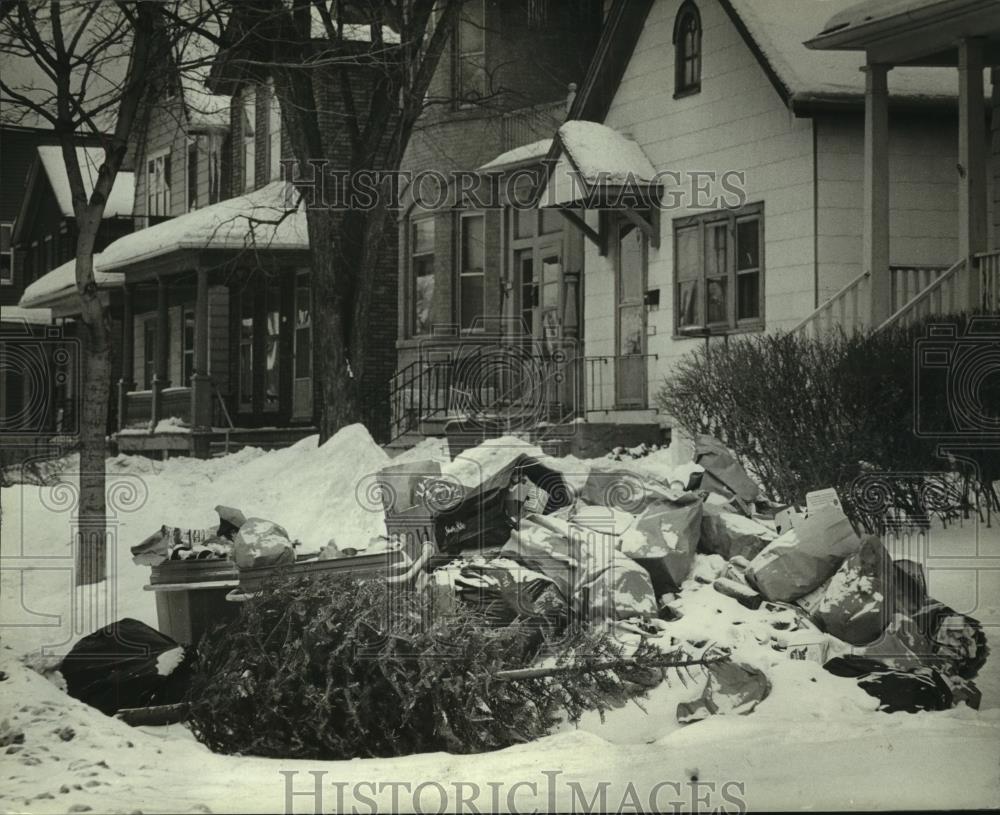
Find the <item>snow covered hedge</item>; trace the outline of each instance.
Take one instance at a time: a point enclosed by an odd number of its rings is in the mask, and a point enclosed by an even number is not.
[[[191,727],[197,738],[218,753],[296,758],[333,759],[403,755],[427,751],[474,752],[509,746],[547,735],[563,719],[577,720],[585,709],[605,710],[638,693],[647,667],[564,674],[557,681],[542,677],[497,682],[496,671],[532,665],[544,645],[537,629],[511,625],[493,629],[473,607],[434,621],[429,595],[390,587],[383,581],[336,576],[316,579],[278,578],[255,599],[244,604],[239,619],[202,640],[189,697]],[[574,643],[578,664],[617,658],[620,647],[607,638],[594,635]],[[632,656],[662,656],[651,645]],[[561,659],[573,656],[564,646]]]
[[[703,346],[682,359],[656,396],[660,407],[691,433],[710,433],[724,440],[775,501],[800,504],[808,491],[835,485],[854,520],[877,532],[886,503],[901,508],[913,517],[926,516],[928,510],[948,517],[969,504],[970,491],[983,490],[996,509],[997,497],[991,486],[1000,473],[984,470],[978,480],[967,467],[960,478],[911,474],[961,470],[959,463],[935,455],[945,433],[955,428],[954,406],[962,397],[962,354],[975,355],[982,346],[966,315],[952,315],[874,334],[834,335],[821,340],[783,333],[730,338],[727,344],[713,344],[709,353]],[[1000,401],[1000,380],[993,362],[993,376],[979,382],[979,403],[983,412],[993,411],[995,419]],[[955,339],[928,339],[929,324],[953,325]],[[918,352],[931,345],[945,364],[925,364]],[[868,481],[867,495],[855,478],[876,473],[896,474]],[[974,429],[966,442],[976,447]]]

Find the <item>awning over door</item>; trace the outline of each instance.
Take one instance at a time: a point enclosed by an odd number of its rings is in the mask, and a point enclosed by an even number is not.
[[[586,237],[605,251],[605,246],[598,231],[587,223],[584,216],[586,210],[618,211],[638,226],[648,237],[654,246],[659,246],[659,231],[656,221],[662,186],[660,175],[639,144],[629,137],[604,124],[573,119],[560,127],[549,156],[550,169],[539,198],[539,206],[559,209]]]
[[[556,159],[541,198],[542,206],[595,208],[598,204],[611,204],[626,193],[647,195],[653,199],[659,187],[657,171],[639,145],[632,139],[605,125],[593,122],[574,120],[563,124],[558,131],[553,150]]]

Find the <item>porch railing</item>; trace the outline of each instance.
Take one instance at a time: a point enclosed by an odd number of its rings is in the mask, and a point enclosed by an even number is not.
[[[410,432],[418,432],[423,421],[446,415],[449,405],[453,366],[450,360],[432,361],[418,360],[395,373],[390,386],[390,397],[391,417],[390,442]]]
[[[800,333],[804,336],[817,337],[830,332],[839,326],[847,333],[864,329],[864,314],[868,301],[870,289],[870,275],[867,271],[860,274],[822,304],[808,316],[791,329],[791,333]]]
[[[981,300],[984,313],[995,313],[1000,312],[1000,249],[996,249],[989,252],[978,254],[976,258],[977,269],[980,276],[980,286]]]
[[[914,265],[902,266],[898,265],[890,267],[891,283],[891,312],[895,313],[929,286],[949,268],[947,266],[935,265]]]
[[[657,354],[644,354],[621,357],[613,355],[603,356],[589,356],[585,358],[584,401],[584,409],[588,412],[607,412],[619,410],[649,409],[648,390],[648,361],[659,359]],[[630,364],[630,385],[634,392],[641,394],[641,398],[624,403],[618,398],[617,379],[621,360],[628,360],[634,364]],[[637,383],[631,377],[642,377]]]
[[[895,325],[908,326],[918,322],[932,315],[951,313],[963,310],[967,301],[966,287],[966,262],[962,258],[942,273],[914,297],[907,301],[875,330],[881,331]]]
[[[128,392],[125,402],[125,419],[122,424],[123,428],[150,427],[153,421],[153,390],[142,390]],[[160,394],[160,419],[176,418],[185,423],[191,423],[191,387],[172,387],[163,389]]]
[[[491,345],[480,350],[441,359],[416,361],[397,372],[390,387],[392,418],[390,441],[412,432],[421,432],[421,424],[428,421],[453,417],[466,417],[481,413],[491,414],[503,421],[512,429],[525,428],[541,422],[559,423],[574,418],[578,410],[581,359],[560,351],[546,356],[512,354],[507,358]]]

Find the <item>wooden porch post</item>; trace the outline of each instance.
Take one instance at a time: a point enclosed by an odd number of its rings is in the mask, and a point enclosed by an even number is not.
[[[157,278],[157,322],[155,340],[155,368],[152,386],[151,413],[150,430],[153,431],[162,417],[162,390],[166,387],[168,374],[168,316],[167,283],[163,276]]]
[[[134,387],[133,375],[134,371],[134,363],[133,352],[134,346],[133,285],[126,283],[123,287],[123,314],[121,352],[121,375],[118,385],[118,427],[120,431],[127,425],[128,394]]]
[[[889,212],[889,127],[887,75],[892,66],[882,64],[869,64],[863,69],[866,75],[865,90],[863,227],[862,241],[864,270],[869,273],[869,308],[868,319],[870,327],[876,327],[890,316],[891,298]]]
[[[207,428],[211,426],[211,382],[208,372],[209,346],[209,323],[208,270],[200,267],[197,271],[197,290],[195,310],[194,370],[191,381],[191,413],[193,426],[199,428]]]
[[[984,60],[984,42],[982,38],[967,38],[960,41],[958,49],[959,91],[959,257],[966,259],[968,288],[965,307],[977,311],[980,305],[980,282],[973,255],[987,250],[988,223],[986,185],[987,178],[985,126],[985,108],[983,74]]]

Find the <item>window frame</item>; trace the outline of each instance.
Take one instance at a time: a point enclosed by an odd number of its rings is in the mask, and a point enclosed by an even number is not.
[[[257,107],[257,87],[249,83],[244,89],[240,102],[241,116],[241,124],[240,133],[242,141],[241,159],[242,163],[242,182],[241,193],[253,192],[256,185],[256,145],[257,125],[256,121]],[[252,129],[248,135],[246,125],[248,121]]]
[[[313,309],[310,273],[309,269],[298,269],[295,274],[293,288],[293,315],[292,338],[293,365],[292,378],[296,381],[311,379],[313,375]],[[307,310],[308,318],[307,324],[300,326],[298,321],[299,309],[299,291],[305,291],[308,302]],[[308,348],[308,353],[300,356],[299,342],[300,332],[307,332],[309,337]],[[300,376],[299,365],[303,360],[308,366],[308,372]]]
[[[223,138],[219,133],[209,132],[207,149],[208,191],[208,205],[221,201],[221,156],[223,148]]]
[[[45,271],[46,274],[56,268],[57,264],[56,257],[56,244],[52,234],[47,234],[43,239],[43,252]]]
[[[507,210],[508,278],[510,289],[507,316],[518,322],[527,335],[543,341],[546,313],[554,313],[561,337],[564,306],[565,258],[562,244],[566,228],[560,221],[558,228],[545,230],[545,212],[554,213],[562,221],[562,215],[539,207],[524,208],[508,204]],[[560,267],[556,304],[546,306],[544,302],[547,284],[544,278],[544,260],[557,255]],[[530,284],[524,280],[524,261],[530,262],[532,277]],[[528,226],[523,234],[519,234],[518,226]],[[540,324],[535,326],[536,309]]]
[[[436,282],[438,256],[436,244],[437,234],[437,225],[435,213],[429,213],[413,217],[408,220],[407,247],[407,259],[409,283],[408,287],[409,301],[406,331],[409,337],[423,337],[428,336],[433,332],[429,329],[421,334],[417,330],[417,278],[415,261],[419,258],[431,257],[431,269]],[[417,224],[430,221],[432,228],[432,243],[430,251],[416,252],[416,234]],[[433,300],[432,298],[430,319],[433,323]]]
[[[734,209],[726,209],[673,219],[672,232],[673,267],[672,271],[673,335],[675,339],[690,338],[690,334],[683,333],[686,328],[708,329],[713,336],[764,330],[766,315],[765,299],[766,285],[765,227],[765,209],[762,201]],[[689,227],[698,228],[698,247],[699,275],[696,280],[699,301],[700,322],[690,326],[680,325],[680,307],[678,267],[678,232]],[[707,265],[706,242],[707,227],[725,224],[727,228],[726,267],[725,278],[727,282],[726,322],[709,323],[707,309],[707,283],[709,278]],[[737,269],[737,224],[756,219],[758,236],[757,266],[745,269]],[[739,276],[749,274],[758,274],[757,292],[758,312],[756,317],[739,318],[737,306]]]
[[[267,81],[268,91],[268,106],[267,155],[268,177],[269,181],[281,180],[282,174],[281,157],[281,128],[282,124],[280,103],[277,96],[273,79],[269,77]]]
[[[0,231],[8,230],[8,247],[6,251],[0,252],[0,255],[6,255],[9,265],[6,273],[0,272],[0,285],[7,286],[14,285],[15,279],[15,251],[13,243],[13,234],[14,226],[13,222],[0,222]]]
[[[156,330],[157,317],[149,316],[142,319],[143,333],[143,390],[152,390],[156,374]],[[150,340],[152,333],[152,343]]]
[[[171,149],[167,147],[148,154],[145,161],[146,183],[146,217],[169,217],[171,209],[172,183],[172,172]],[[154,189],[151,178],[156,177],[155,166],[157,161],[162,162],[162,172],[159,176],[163,183],[163,187]],[[150,165],[154,166],[154,172],[150,174]],[[161,203],[163,211],[153,211],[160,209]],[[152,206],[155,201],[157,206]]]
[[[673,35],[674,57],[674,99],[699,93],[701,89],[702,62],[703,58],[702,28],[700,12],[693,0],[684,0],[676,14]],[[687,32],[686,25],[689,21],[693,21],[694,31],[693,49],[689,52],[685,37]],[[692,80],[687,81],[687,68],[689,63],[693,63],[694,67]]]
[[[199,177],[198,173],[201,151],[200,146],[202,137],[198,135],[189,135],[186,147],[186,163],[187,211],[193,211],[198,209],[198,183]]]
[[[455,288],[455,311],[459,328],[463,332],[472,332],[472,320],[466,327],[462,308],[463,296],[462,285],[463,277],[480,277],[482,282],[482,309],[479,316],[484,319],[487,313],[486,306],[487,293],[486,282],[486,250],[487,220],[485,211],[473,210],[458,213],[457,226],[457,257],[456,270],[458,279]],[[483,239],[481,250],[482,265],[479,272],[469,273],[464,270],[464,261],[465,221],[474,218],[481,218]]]
[[[181,375],[183,387],[190,387],[192,378],[195,372],[195,350],[197,327],[195,309],[193,305],[185,305],[181,310]],[[189,344],[188,324],[189,317],[191,329]]]
[[[477,107],[479,101],[487,96],[487,84],[488,74],[486,68],[486,57],[487,7],[486,0],[470,0],[478,4],[481,11],[482,27],[482,46],[480,50],[472,51],[463,51],[462,36],[463,11],[459,13],[459,17],[455,23],[452,38],[453,56],[452,87],[455,109],[468,109]],[[462,69],[464,64],[477,57],[483,76],[483,92],[480,99],[470,99],[464,86]]]

